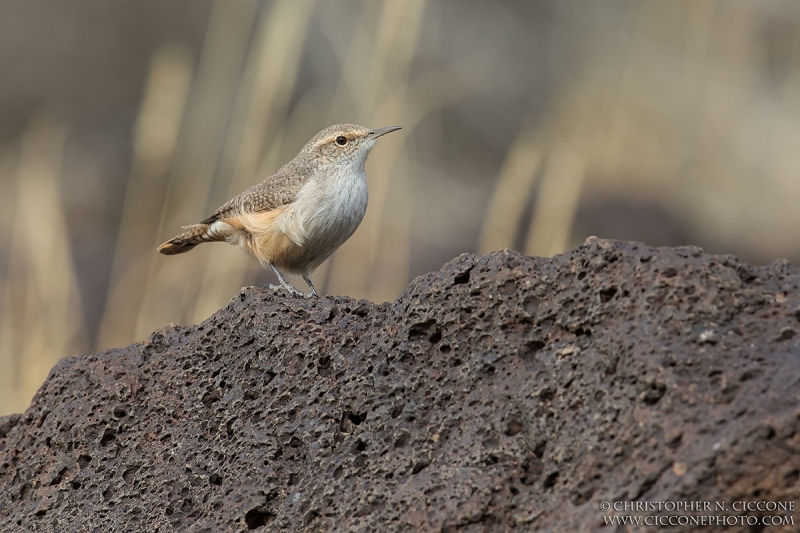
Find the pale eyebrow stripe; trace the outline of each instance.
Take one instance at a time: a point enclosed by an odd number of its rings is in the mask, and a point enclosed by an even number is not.
[[[338,133],[322,139],[315,144],[317,147],[334,141],[336,137],[343,135],[348,138],[349,141],[350,139],[346,134]]]

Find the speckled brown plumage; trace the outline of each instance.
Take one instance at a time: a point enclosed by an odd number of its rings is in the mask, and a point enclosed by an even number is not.
[[[308,165],[300,164],[294,159],[263,181],[249,188],[220,207],[210,216],[201,222],[207,224],[226,218],[236,213],[245,212],[257,212],[271,210],[293,202],[302,186],[310,179],[313,173]]]

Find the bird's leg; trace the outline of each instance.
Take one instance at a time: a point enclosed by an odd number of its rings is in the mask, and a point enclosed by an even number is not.
[[[309,275],[304,273],[303,278],[303,279],[307,284],[310,289],[309,296],[318,297],[318,295],[312,283]]]
[[[270,266],[277,276],[281,286],[289,291],[290,294],[294,296],[299,296],[309,298],[317,295],[312,286],[312,291],[308,293],[301,291],[296,288],[287,281],[279,270],[270,262]],[[274,289],[279,287],[269,284],[267,284],[264,288]]]

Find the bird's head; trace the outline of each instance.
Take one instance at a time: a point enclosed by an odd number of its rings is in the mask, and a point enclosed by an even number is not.
[[[370,151],[379,137],[388,133],[401,129],[400,125],[380,128],[374,130],[355,124],[336,124],[326,128],[313,137],[302,150],[308,156],[322,164],[328,165],[332,164],[361,170]]]

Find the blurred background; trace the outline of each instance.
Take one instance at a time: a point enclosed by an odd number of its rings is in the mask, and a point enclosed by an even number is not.
[[[671,246],[691,244],[761,265],[781,257],[800,259],[800,4],[792,0],[505,0],[168,0],[1,0],[0,5],[0,414],[23,411],[53,364],[62,356],[93,352],[138,341],[167,323],[196,324],[226,304],[242,286],[275,281],[257,263],[233,247],[214,243],[174,258],[156,254],[156,246],[283,165],[320,129],[335,122],[356,122],[372,127],[400,124],[404,129],[381,140],[366,164],[371,197],[367,214],[357,233],[313,276],[321,293],[393,301],[414,277],[437,268],[459,254],[509,248],[547,257],[579,244],[589,235]]]

